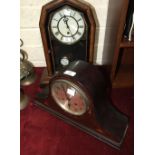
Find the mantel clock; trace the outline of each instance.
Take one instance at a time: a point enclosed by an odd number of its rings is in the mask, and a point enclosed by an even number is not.
[[[52,77],[48,86],[49,92],[45,95],[44,95],[45,91],[38,94],[38,99],[35,103],[35,105],[68,123],[78,128],[96,138],[110,145],[111,146],[119,149],[120,148],[125,137],[128,126],[128,117],[121,112],[114,106],[109,97],[108,93],[106,76],[102,70],[97,66],[91,64],[84,61],[79,60],[77,61],[71,62],[67,68],[58,72]],[[43,101],[42,95],[46,97]]]

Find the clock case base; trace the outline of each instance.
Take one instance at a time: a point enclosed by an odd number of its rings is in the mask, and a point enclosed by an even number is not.
[[[100,123],[100,121],[98,120],[87,119],[87,120],[85,123],[80,121],[79,119],[73,116],[69,116],[65,115],[64,111],[59,110],[60,108],[50,103],[49,105],[49,100],[48,100],[45,102],[40,101],[36,100],[34,103],[36,106],[59,118],[65,122],[85,132],[90,135],[107,144],[117,149],[120,149],[121,146],[125,136],[128,126],[128,118],[124,115],[118,111],[112,106],[109,103],[108,109],[109,109],[104,117],[104,119],[105,123]],[[99,128],[92,128],[90,124],[94,122],[96,122],[97,126],[103,126]],[[108,116],[112,116],[113,117],[112,119]],[[119,131],[118,129],[119,127]]]
[[[42,76],[41,74],[40,86],[41,88],[47,86],[48,85],[50,80],[51,80],[52,76],[50,76],[49,77],[48,72],[46,67],[43,71]]]

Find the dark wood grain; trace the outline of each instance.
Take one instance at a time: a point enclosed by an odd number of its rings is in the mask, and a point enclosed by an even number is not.
[[[134,47],[134,39],[131,40],[133,41],[129,41],[125,38],[124,37],[121,41],[120,46],[122,48],[127,48]]]
[[[52,114],[60,118],[66,122],[97,138],[98,139],[116,148],[120,148],[126,133],[128,121],[128,119],[125,115],[120,112],[112,105],[111,101],[108,96],[107,89],[107,81],[103,72],[97,67],[83,61],[78,61],[71,63],[67,69],[68,70],[73,71],[77,74],[74,76],[65,75],[63,71],[61,71],[53,77],[52,78],[50,82],[49,89],[49,96],[47,102],[43,103],[37,102],[34,103],[38,106]],[[52,96],[52,91],[51,93],[52,86],[56,80],[63,80],[61,79],[69,81],[73,83],[83,90],[88,98],[90,105],[88,109],[84,114],[80,116],[76,116],[69,113],[63,110],[54,100]]]

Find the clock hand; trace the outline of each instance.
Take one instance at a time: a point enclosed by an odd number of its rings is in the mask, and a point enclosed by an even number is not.
[[[73,39],[75,39],[71,31],[69,25],[68,27],[69,31]]]
[[[67,27],[68,28],[69,27],[67,22],[68,20],[68,19],[65,15],[63,20]]]
[[[65,94],[66,98],[68,102],[67,103],[68,107],[70,107],[70,102],[71,98],[67,95],[66,90],[64,87],[64,86],[61,85],[61,87],[63,90]]]
[[[67,27],[68,28],[71,35],[74,40],[75,38],[74,37],[68,24],[68,20],[66,21]]]
[[[68,20],[70,19],[66,18],[66,16],[64,16],[64,20],[63,20],[65,23],[73,39],[75,39],[68,24]]]

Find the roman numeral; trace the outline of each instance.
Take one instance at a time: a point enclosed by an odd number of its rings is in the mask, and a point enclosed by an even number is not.
[[[72,36],[73,40],[76,40],[74,36]]]
[[[82,20],[81,18],[77,20],[78,22]]]
[[[59,33],[58,31],[56,32],[55,33],[56,36],[60,34]]]
[[[58,21],[60,21],[54,18],[53,20]]]
[[[52,28],[57,28],[57,26],[52,26]]]
[[[74,17],[76,13],[77,12],[73,12],[73,15],[72,16]]]
[[[82,25],[80,25],[79,28],[84,28],[84,26]]]
[[[63,15],[60,11],[59,13],[60,17],[63,17]]]
[[[78,35],[81,35],[81,32],[77,32]]]
[[[62,35],[60,39],[63,40],[63,36]]]

